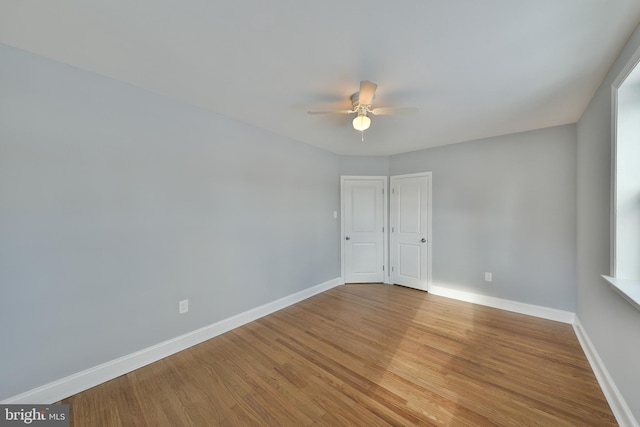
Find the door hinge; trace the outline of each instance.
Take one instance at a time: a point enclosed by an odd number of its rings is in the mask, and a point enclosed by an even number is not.
[[[393,265],[391,271],[394,272],[394,268]]]
[[[394,227],[392,227],[392,234],[394,231]]]
[[[392,188],[392,194],[395,194],[395,188]]]
[[[382,231],[384,234],[384,227],[382,227]]]
[[[383,272],[385,270],[385,266],[383,264],[382,268]]]

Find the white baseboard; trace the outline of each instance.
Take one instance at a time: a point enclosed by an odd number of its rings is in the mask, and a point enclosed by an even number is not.
[[[639,427],[639,425],[608,372],[604,364],[578,318],[576,317],[573,326],[576,335],[606,398],[618,423],[622,427]]]
[[[344,283],[342,278],[336,278],[255,308],[155,345],[63,378],[1,401],[2,404],[50,404],[63,399],[171,355],[272,313]]]
[[[524,303],[503,299],[451,289],[435,285],[429,286],[429,293],[454,299],[486,306],[514,312],[569,324],[574,324],[575,313],[565,311],[541,306]]]

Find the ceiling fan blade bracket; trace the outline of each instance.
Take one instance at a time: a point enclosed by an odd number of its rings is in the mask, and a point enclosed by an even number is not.
[[[414,114],[418,112],[418,108],[406,107],[383,107],[381,108],[376,108],[369,111],[374,115],[409,115]]]

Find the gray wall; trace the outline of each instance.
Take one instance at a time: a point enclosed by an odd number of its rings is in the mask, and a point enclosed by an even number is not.
[[[333,210],[339,210],[339,157],[129,86],[0,44],[0,325],[0,400],[179,335],[339,276],[339,221],[333,218]],[[178,300],[190,298],[190,313],[178,316]]]
[[[532,304],[571,311],[575,311],[576,291],[575,265],[576,171],[576,137],[575,124],[445,146],[390,157],[390,171],[392,175],[433,171],[433,285]],[[493,282],[484,282],[484,272],[493,272]]]
[[[341,156],[340,161],[340,174],[343,175],[368,176],[389,176],[389,156]]]
[[[631,306],[628,302],[612,291],[600,275],[610,273],[610,207],[611,185],[611,85],[633,54],[640,46],[640,30],[636,29],[594,96],[577,125],[577,175],[578,179],[577,198],[577,315],[616,384],[636,418],[640,421],[640,368],[637,363],[640,352],[640,312]]]

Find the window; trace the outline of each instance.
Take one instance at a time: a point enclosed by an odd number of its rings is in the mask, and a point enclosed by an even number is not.
[[[611,285],[613,289],[640,310],[640,64],[640,49],[614,83],[612,88],[613,136],[611,235],[611,269],[610,276],[603,276]]]

